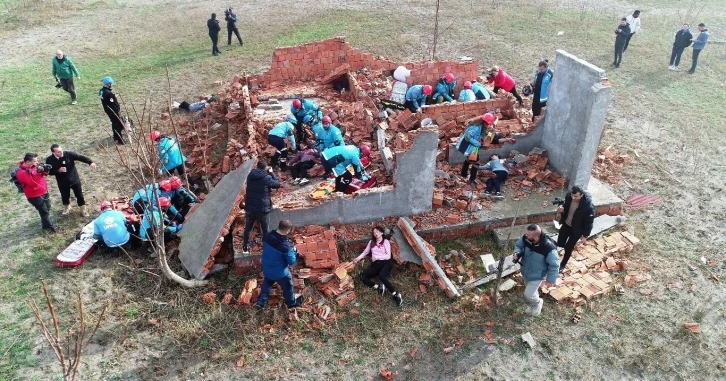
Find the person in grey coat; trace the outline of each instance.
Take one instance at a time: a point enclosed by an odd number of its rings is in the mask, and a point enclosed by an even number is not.
[[[701,52],[705,47],[707,43],[709,36],[708,30],[706,29],[705,24],[701,23],[698,25],[699,33],[696,38],[692,40],[693,42],[692,65],[688,73],[693,75],[697,66],[699,56]]]
[[[521,269],[521,274],[525,283],[524,299],[529,303],[529,307],[525,311],[526,314],[536,317],[540,315],[544,301],[539,295],[539,290],[540,284],[544,281],[547,286],[554,286],[556,282],[559,272],[559,260],[555,243],[545,234],[537,224],[532,224],[527,227],[527,231],[517,242],[514,249],[514,259],[520,263]]]
[[[233,8],[231,7],[225,10],[225,21],[227,22],[228,40],[228,46],[231,45],[232,37],[233,32],[236,36],[240,45],[243,46],[243,41],[240,35],[237,25],[237,15],[233,12]]]

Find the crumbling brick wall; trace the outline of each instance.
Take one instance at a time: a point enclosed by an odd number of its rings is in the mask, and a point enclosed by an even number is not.
[[[440,116],[447,121],[456,119],[460,117],[466,118],[478,116],[493,110],[498,110],[503,114],[508,114],[511,118],[512,108],[512,104],[511,100],[504,98],[485,100],[461,103],[449,103],[433,105],[429,105],[422,107],[422,112],[426,117],[436,121]]]

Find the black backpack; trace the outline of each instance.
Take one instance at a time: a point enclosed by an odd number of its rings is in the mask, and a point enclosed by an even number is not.
[[[10,175],[10,179],[9,181],[15,185],[18,191],[18,193],[23,193],[23,187],[19,180],[18,179],[16,173],[22,169],[18,167],[11,171]]]

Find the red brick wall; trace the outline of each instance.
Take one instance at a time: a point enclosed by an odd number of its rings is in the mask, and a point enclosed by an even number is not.
[[[512,110],[512,101],[508,99],[494,99],[492,100],[484,100],[462,103],[449,104],[449,103],[435,105],[431,105],[422,107],[422,112],[425,116],[435,121],[440,116],[447,120],[452,120],[460,116],[467,116],[472,117],[484,114],[489,110],[500,109],[499,111]]]

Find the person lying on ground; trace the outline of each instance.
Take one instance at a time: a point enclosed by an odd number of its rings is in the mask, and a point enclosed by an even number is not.
[[[192,112],[196,112],[202,110],[206,105],[218,101],[217,97],[215,95],[211,95],[194,103],[190,103],[186,101],[178,102],[174,102],[173,105],[174,108],[188,111]]]

